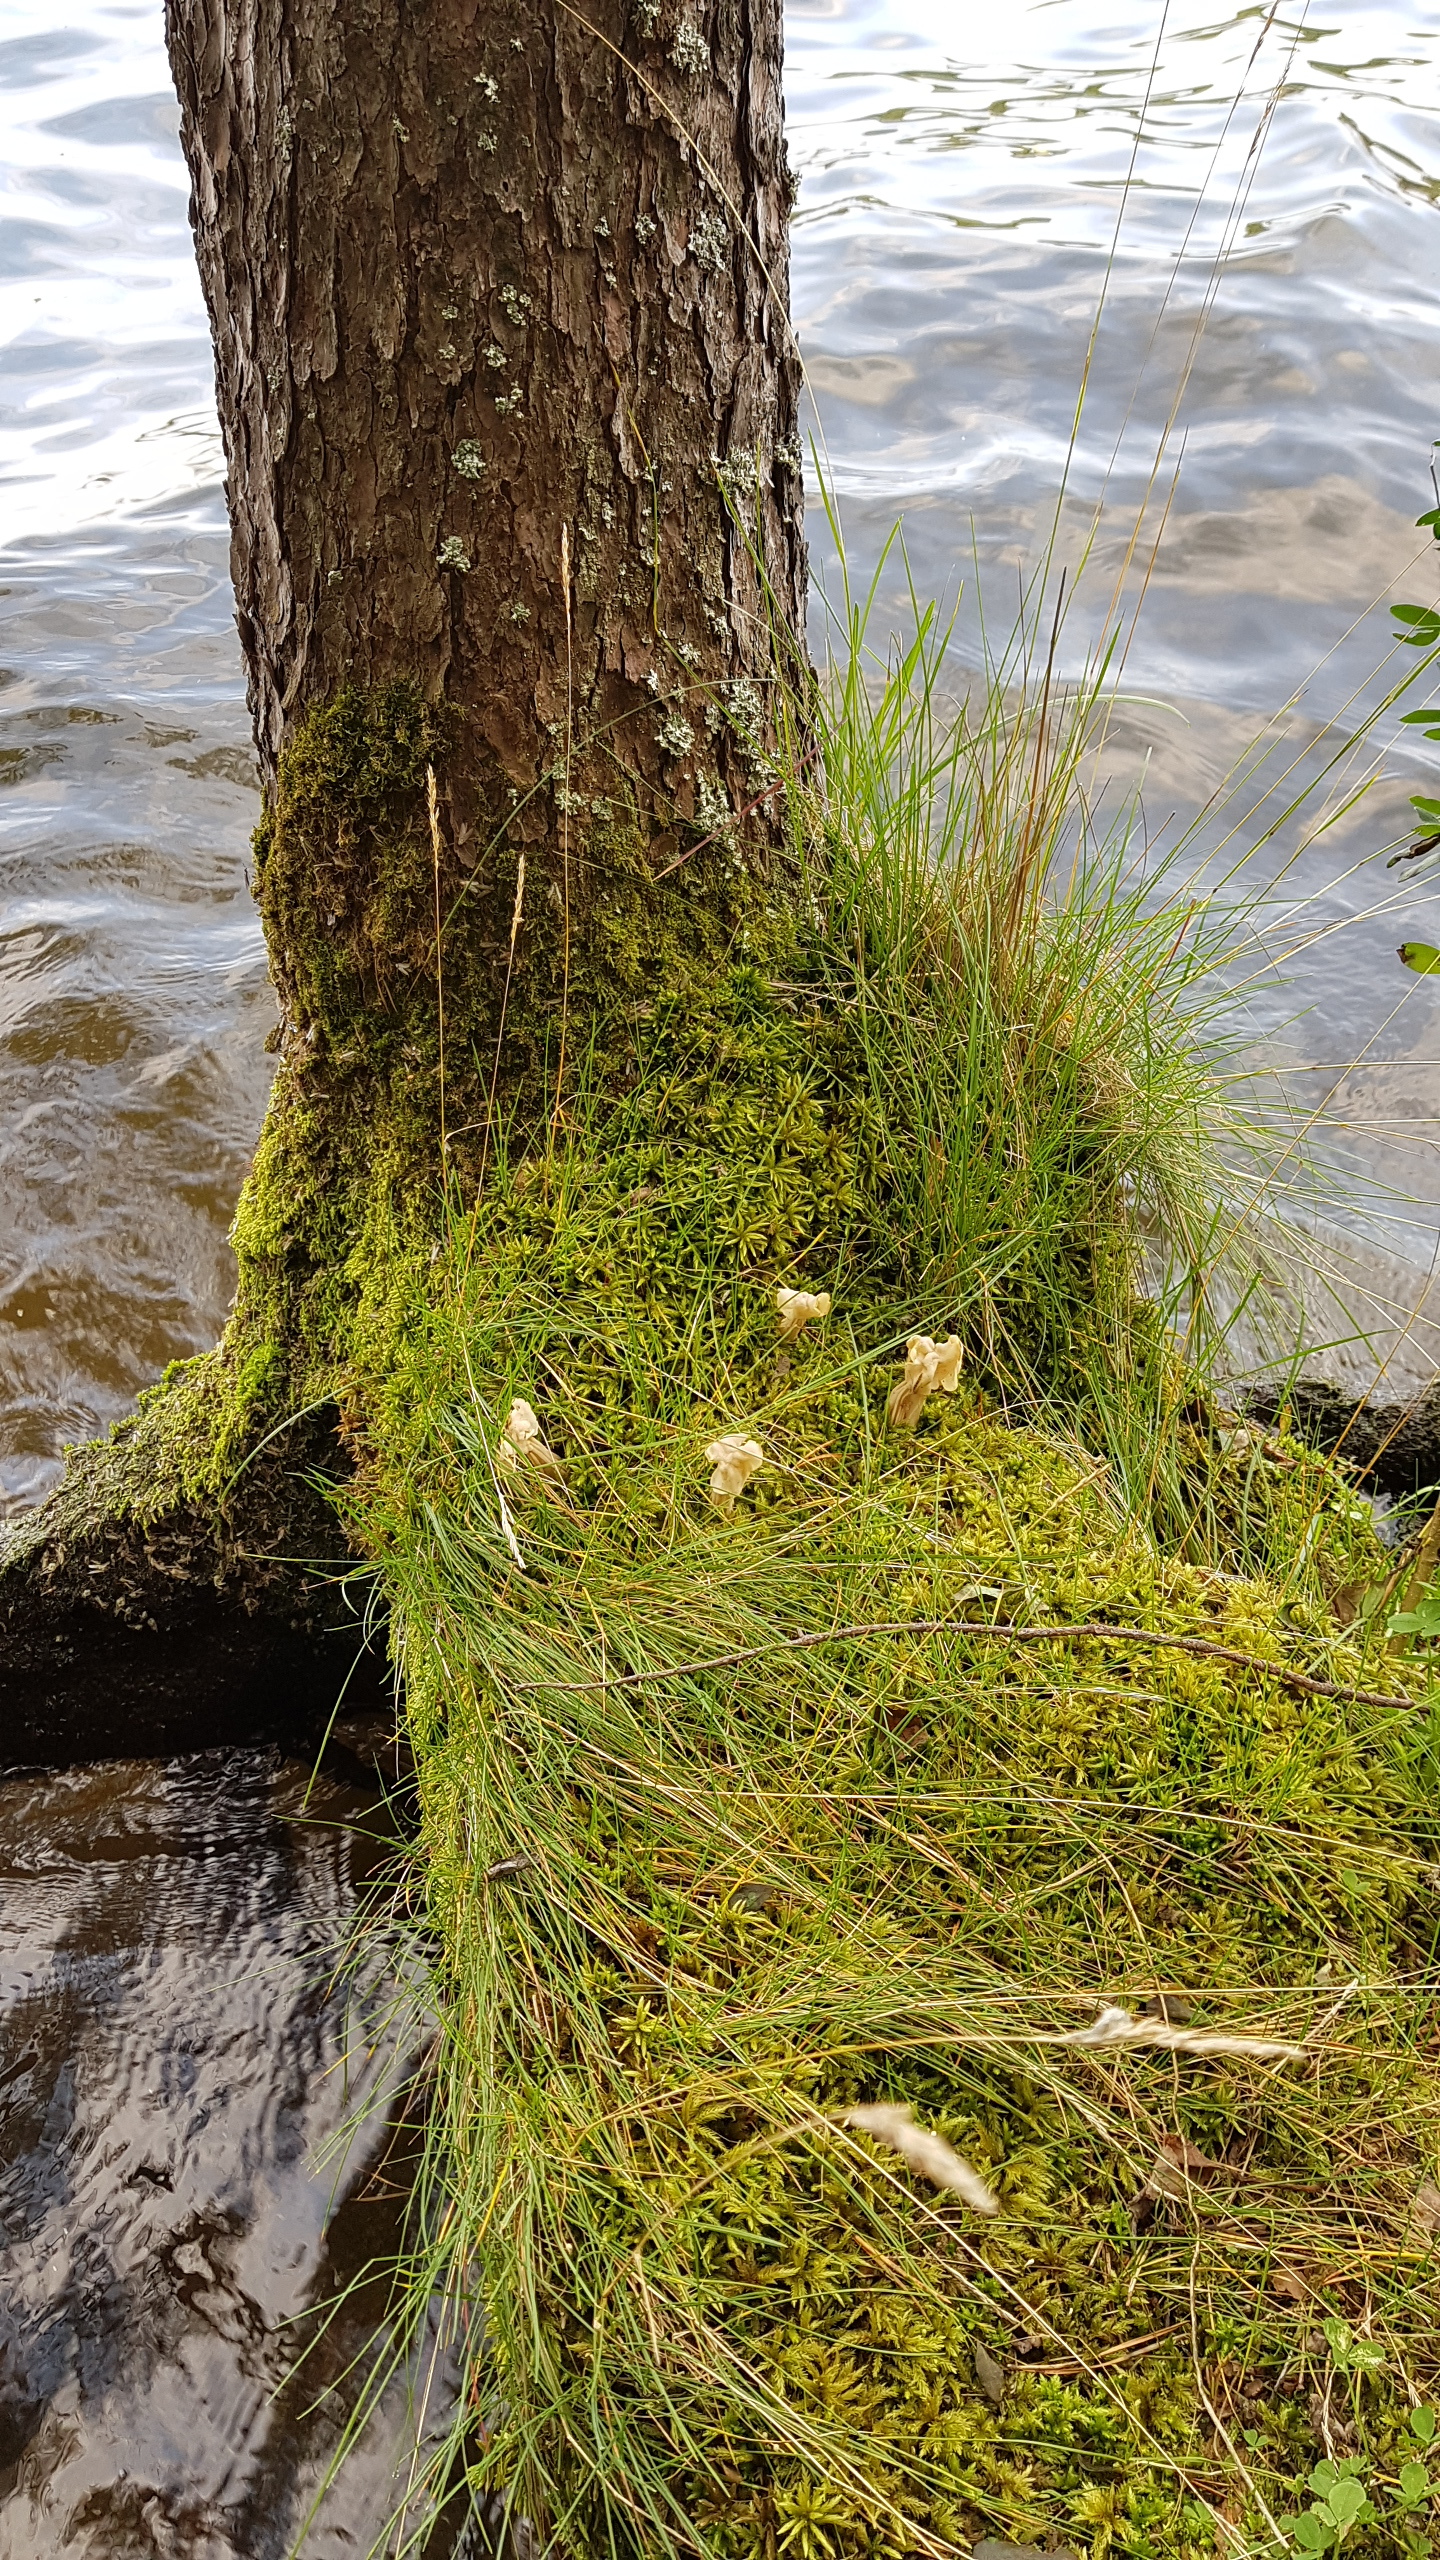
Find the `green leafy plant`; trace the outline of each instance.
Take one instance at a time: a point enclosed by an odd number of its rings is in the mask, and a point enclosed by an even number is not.
[[[1412,1636],[1431,1641],[1440,1636],[1440,1594],[1428,1590],[1413,1607],[1403,1610],[1388,1621],[1388,1633],[1392,1636]]]
[[[1350,2376],[1374,2376],[1384,2369],[1385,2352],[1372,2342],[1356,2338],[1349,2324],[1336,2317],[1323,2322],[1323,2332],[1329,2347],[1334,2368],[1340,2374]]]
[[[1357,2527],[1379,2521],[1378,2512],[1368,2495],[1363,2475],[1366,2467],[1361,2457],[1351,2457],[1339,2462],[1323,2461],[1314,2466],[1305,2485],[1314,2493],[1310,2507],[1289,2521],[1288,2529],[1295,2548],[1304,2553],[1325,2553],[1343,2546]]]
[[[1400,2459],[1394,2492],[1374,2475],[1374,2466],[1364,2454],[1319,2462],[1295,2487],[1311,2493],[1310,2506],[1282,2522],[1282,2529],[1295,2552],[1316,2555],[1341,2550],[1354,2534],[1369,2526],[1385,2526],[1411,2560],[1425,2560],[1432,2550],[1432,2536],[1418,2523],[1436,2490],[1421,2453],[1433,2446],[1437,2428],[1436,2411],[1426,2403],[1409,2413],[1408,2430],[1415,2449]],[[1336,2371],[1354,2374],[1377,2374],[1384,2365],[1383,2351],[1356,2337],[1343,2320],[1326,2320],[1324,2330]]]

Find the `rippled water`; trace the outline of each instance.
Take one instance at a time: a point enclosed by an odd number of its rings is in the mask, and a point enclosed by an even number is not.
[[[336,1962],[361,1878],[374,1864],[375,1789],[333,1765],[318,1777],[267,1752],[234,1752],[0,1782],[0,2551],[6,2560],[140,2560],[283,2560],[319,2492],[355,2392],[346,2368],[365,2352],[384,2305],[376,2289],[349,2302],[299,2375],[291,2375],[304,2328],[396,2234],[396,2178],[384,2096],[395,2067],[386,1981],[336,1982]],[[398,2495],[393,2472],[408,2446],[405,2390],[398,2384],[305,2547],[322,2560],[365,2549]]]
[[[1172,8],[1121,0],[978,7],[975,0],[791,0],[791,142],[803,179],[794,243],[795,307],[854,563],[864,572],[898,511],[922,590],[980,572],[1000,620],[1066,486],[1061,556],[1100,507],[1097,565],[1066,638],[1073,659],[1096,627],[1177,392],[1185,459],[1126,671],[1132,695],[1116,748],[1156,827],[1199,810],[1263,722],[1287,703],[1288,754],[1373,691],[1388,632],[1383,597],[1427,598],[1436,574],[1415,525],[1440,416],[1440,11],[1362,0],[1324,19],[1263,17]],[[270,998],[243,866],[256,805],[229,587],[207,348],[156,0],[6,0],[0,55],[0,1509],[42,1491],[64,1441],[117,1413],[165,1360],[215,1338],[233,1282],[224,1230],[265,1099]],[[354,1819],[366,1791],[254,1754],[0,1784],[0,1997],[5,2013],[0,2160],[0,2560],[54,2552],[270,2560],[316,2486],[336,2422],[281,2391],[288,2327],[375,2243],[374,2131],[337,2187],[317,2154],[347,2103],[333,2066],[355,2023],[327,1968],[355,1891]],[[1416,1195],[1384,1219],[1390,1243],[1424,1261],[1434,1243],[1440,983],[1401,975],[1393,945],[1435,926],[1433,900],[1357,860],[1399,832],[1421,766],[1394,747],[1374,800],[1296,864],[1311,927],[1359,919],[1254,998],[1255,1024],[1302,1110],[1329,1098],[1325,1150],[1350,1186],[1376,1175]],[[314,2550],[360,2548],[389,2503],[388,2417]],[[1105,304],[1071,461],[1076,394],[1103,285]]]

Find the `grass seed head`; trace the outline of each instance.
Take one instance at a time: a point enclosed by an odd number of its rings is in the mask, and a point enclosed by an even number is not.
[[[955,2192],[975,2211],[989,2216],[998,2212],[998,2199],[982,2178],[942,2137],[917,2124],[909,2105],[883,2102],[857,2105],[848,2110],[842,2120],[847,2128],[869,2134],[871,2138],[898,2153],[934,2185]]]
[[[1169,2051],[1221,2057],[1285,2060],[1305,2059],[1305,2048],[1288,2042],[1177,2026],[1160,2017],[1138,2017],[1118,2005],[1102,2004],[1095,2020],[1089,2026],[1054,2039],[1059,2044],[1087,2050],[1107,2050],[1126,2045],[1155,2047]]]

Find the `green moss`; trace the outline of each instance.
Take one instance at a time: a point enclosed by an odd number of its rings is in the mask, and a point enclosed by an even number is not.
[[[882,1419],[908,1327],[971,1329],[965,1293],[926,1301],[927,1268],[888,1216],[887,1148],[843,1005],[744,968],[637,1029],[630,1090],[600,1081],[553,1154],[502,1153],[452,1219],[375,1392],[353,1516],[389,1596],[420,1765],[426,1892],[442,1960],[446,2051],[439,2133],[454,2286],[485,2303],[484,2393],[508,2412],[482,2466],[575,2552],[707,2550],[728,2560],[967,2549],[984,2532],[1187,2560],[1222,2543],[1221,2513],[1248,2533],[1318,2441],[1309,2396],[1329,2366],[1315,2318],[1385,2300],[1389,2362],[1365,2421],[1380,2460],[1406,2389],[1432,2387],[1431,2319],[1402,2234],[1440,2136],[1429,2056],[1429,1713],[1335,1622],[1330,1596],[1385,1570],[1365,1512],[1338,1471],[1214,1416],[1161,1367],[1190,1521],[1168,1553],[1083,1436],[1084,1401],[1011,1422],[983,1341],[965,1389],[898,1435]],[[1202,2024],[1314,2037],[1352,1980],[1346,2037],[1319,2073],[1147,2053],[1088,2058],[1044,2042],[1119,2001],[1182,1989]],[[848,2105],[902,2100],[993,2180],[1003,2210],[986,2224],[839,2125]],[[706,1442],[734,1429],[760,1438],[768,1461],[727,1525],[708,1502]],[[499,1432],[513,1396],[532,1402],[562,1475],[506,1469]],[[1069,1335],[1091,1379],[1112,1327],[1077,1251]],[[775,1282],[832,1290],[831,1318],[777,1352]],[[1117,1629],[1035,1643],[985,1631],[994,1622]],[[1133,1640],[1127,1627],[1234,1649],[1250,1666]],[[1254,2436],[1248,2486],[1213,2411]],[[1007,2368],[998,2410],[977,2377],[976,2346]],[[1340,1689],[1327,1699],[1288,1684],[1290,1667]]]
[[[420,1768],[424,1884],[442,1969],[436,2213],[414,2293],[422,2327],[438,2275],[485,2318],[480,2397],[505,2411],[482,2460],[568,2551],[811,2560],[965,2549],[984,2530],[1180,2560],[1259,2529],[1275,2475],[1315,2453],[1316,2311],[1383,2321],[1388,2363],[1364,2416],[1379,2461],[1403,2396],[1435,2371],[1405,2216],[1440,2140],[1429,2048],[1432,1715],[1331,1611],[1384,1564],[1342,1474],[1216,1413],[1137,1296],[1132,1183],[1157,1143],[1133,1078],[1105,1067],[1127,1008],[1102,969],[1103,1019],[975,990],[960,941],[937,936],[885,1012],[854,957],[800,928],[779,889],[703,850],[654,891],[635,814],[618,799],[577,826],[568,957],[555,841],[531,841],[525,941],[506,989],[513,850],[461,872],[442,844],[440,969],[424,776],[465,749],[412,690],[342,698],[301,724],[256,845],[261,898],[280,953],[286,1036],[264,1136],[236,1218],[240,1297],[221,1351],[168,1377],[112,1452],[137,1517],[225,1489],[278,1423],[328,1401],[357,1466],[344,1514],[388,1604]],[[1178,1987],[1201,2019],[1327,2039],[1318,2070],[1059,2046],[1104,1995],[1132,2003]],[[1003,2211],[985,2224],[841,2125],[851,2104],[904,2101],[990,2177]],[[897,1435],[884,1414],[907,1334],[955,1330],[967,1346],[963,1391]],[[729,1522],[708,1502],[706,1443],[733,1430],[760,1438],[767,1462]],[[515,1396],[533,1403],[560,1472],[507,1466],[500,1430]],[[831,1291],[829,1322],[776,1349],[776,1283]],[[1008,2368],[998,2409],[979,2380],[977,2346]],[[1228,1647],[1241,1664],[1125,1631]]]

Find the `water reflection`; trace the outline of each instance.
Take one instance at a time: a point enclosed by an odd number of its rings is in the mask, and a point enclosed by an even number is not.
[[[312,1787],[303,1768],[265,1753],[227,1753],[157,1764],[123,1764],[0,1785],[0,2495],[2,2560],[47,2560],[60,2548],[93,2560],[132,2560],[140,2552],[207,2560],[281,2560],[322,2484],[356,2387],[346,2368],[364,2354],[384,2308],[381,2288],[356,2301],[301,2375],[288,2380],[310,2314],[396,2239],[399,2186],[382,2103],[357,2134],[346,2126],[396,2075],[395,2036],[382,2033],[391,1993],[377,1963],[365,1990],[336,1980],[335,1959],[373,1852],[360,1825],[375,1823],[376,1791],[335,1766]],[[393,2468],[408,2446],[405,2392],[399,2388],[325,2507],[306,2548],[320,2556],[365,2549],[396,2496]]]
[[[1440,170],[1436,12],[1358,5],[1340,27],[1173,11],[1157,53],[1158,9],[906,7],[902,18],[885,0],[792,0],[792,138],[805,175],[795,241],[796,309],[850,546],[862,569],[901,510],[910,564],[922,594],[980,576],[992,621],[1003,623],[1067,493],[1055,558],[1073,567],[1098,522],[1086,583],[1064,643],[1074,668],[1115,604],[1115,571],[1148,496],[1150,517],[1120,604],[1148,588],[1125,671],[1136,704],[1116,730],[1112,788],[1142,790],[1145,828],[1163,841],[1214,803],[1197,839],[1212,879],[1274,822],[1278,804],[1226,789],[1257,731],[1281,712],[1267,775],[1312,776],[1394,675],[1387,601],[1431,598],[1435,553],[1412,521],[1426,501],[1439,318],[1431,171]],[[1285,883],[1287,967],[1235,998],[1271,1079],[1265,1099],[1301,1129],[1317,1111],[1328,1208],[1424,1268],[1437,1228],[1440,988],[1399,971],[1395,945],[1437,936],[1436,895],[1371,860],[1405,829],[1408,792],[1434,780],[1388,717],[1379,788],[1303,853],[1306,824],[1284,828],[1266,862],[1297,855]],[[1177,489],[1153,464],[1172,414],[1184,456]],[[960,645],[973,664],[979,639],[967,599]],[[896,579],[878,617],[884,631],[903,608]]]

